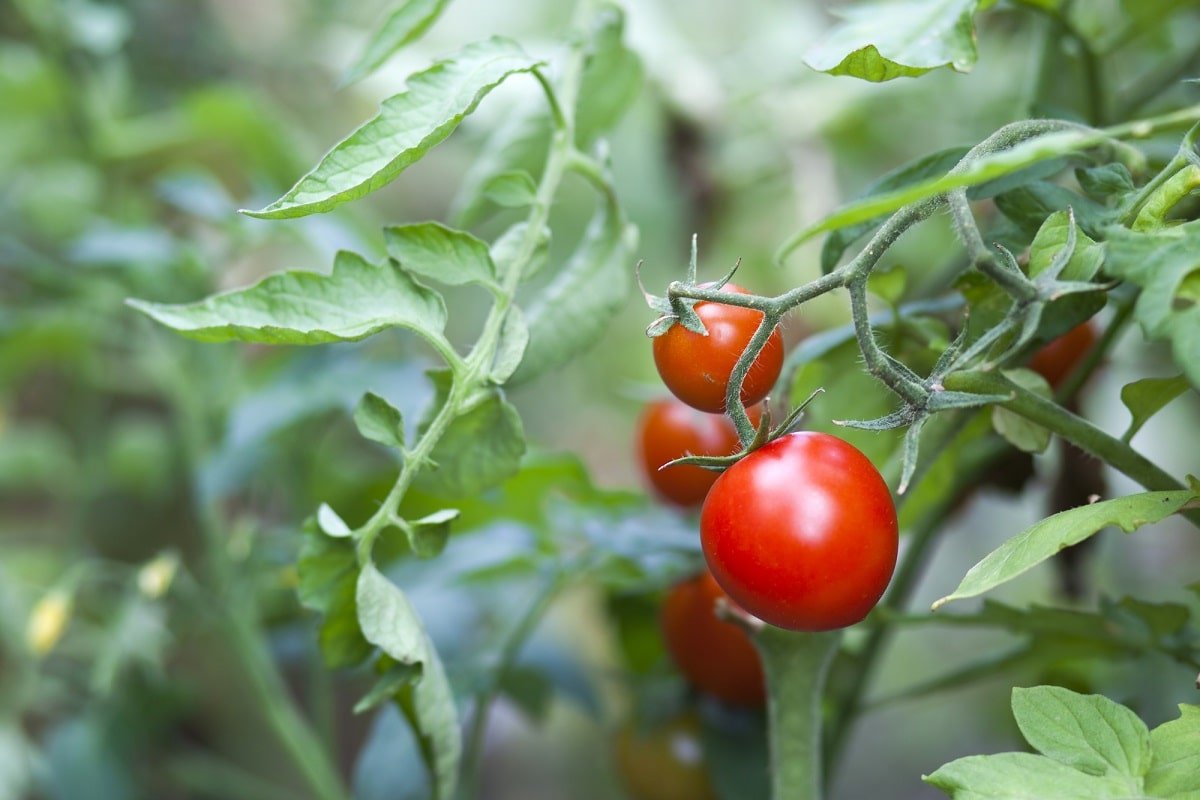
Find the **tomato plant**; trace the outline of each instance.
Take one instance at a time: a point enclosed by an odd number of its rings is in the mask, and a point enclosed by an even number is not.
[[[726,407],[726,394],[736,362],[746,349],[763,318],[762,312],[725,304],[701,301],[695,305],[693,311],[703,325],[705,333],[694,332],[681,324],[673,325],[664,333],[653,340],[653,357],[659,376],[676,397],[694,408],[711,413],[722,413]],[[751,364],[742,385],[740,398],[743,404],[752,405],[764,399],[771,390],[781,371],[784,357],[782,334],[774,328],[759,353]],[[727,283],[723,288],[727,293],[746,294],[745,288]]]
[[[616,800],[621,768],[635,793],[726,800],[838,800],[919,795],[923,781],[951,796],[1194,798],[1200,661],[1195,420],[1200,413],[1200,86],[1200,5],[1176,0],[929,0],[766,3],[458,0],[293,0],[283,3],[21,0],[0,14],[0,716],[0,794],[17,798],[469,800],[502,796]],[[940,764],[970,741],[1015,750]],[[672,395],[636,420],[629,398],[657,396],[661,377]],[[613,737],[613,719],[646,723]]]
[[[647,405],[638,420],[636,434],[638,461],[644,479],[660,498],[682,507],[699,506],[719,474],[701,467],[689,465],[663,466],[674,460],[688,455],[715,456],[731,455],[741,449],[736,430],[727,417],[698,411],[674,399],[660,399]],[[761,417],[761,407],[751,407],[748,411],[752,424],[757,425]]]
[[[718,600],[730,602],[710,573],[706,572],[671,587],[663,604],[662,615],[662,630],[667,649],[674,663],[692,685],[724,702],[738,706],[761,706],[765,698],[764,680],[757,652],[746,632],[717,615]]]
[[[750,454],[721,475],[707,497],[701,514],[700,533],[706,559],[718,584],[743,608],[772,625],[793,630],[822,631],[846,627],[863,619],[881,597],[891,578],[897,555],[899,529],[890,491],[871,461],[845,441],[824,433],[800,432],[781,437]]]

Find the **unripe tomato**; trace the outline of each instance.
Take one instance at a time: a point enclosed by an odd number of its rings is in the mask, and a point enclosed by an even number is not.
[[[714,613],[718,599],[727,597],[708,571],[676,585],[669,592],[662,609],[662,630],[667,649],[676,665],[689,682],[698,689],[730,705],[743,706],[761,706],[765,699],[765,681],[758,653],[746,633],[735,624],[721,619]]]
[[[664,464],[686,455],[723,456],[739,452],[740,444],[735,427],[729,417],[697,411],[672,397],[651,402],[644,410],[637,425],[638,463],[646,481],[660,498],[682,507],[699,506],[720,473],[691,465],[681,465],[660,469]],[[761,406],[753,406],[747,410],[752,423],[757,427],[762,415]]]
[[[717,800],[704,764],[704,754],[698,721],[692,715],[683,715],[651,731],[641,732],[628,725],[619,730],[614,741],[614,754],[617,770],[625,786],[634,800]]]
[[[859,622],[876,604],[890,581],[898,551],[898,526],[896,512],[888,487],[870,460],[856,448],[835,436],[814,432],[796,432],[771,441],[725,471],[710,490],[701,513],[701,541],[706,560],[718,584],[746,611],[773,625],[791,630],[818,631],[840,628]]]
[[[653,354],[660,377],[675,396],[692,407],[711,413],[720,413],[726,410],[725,396],[733,369],[762,320],[762,311],[701,301],[693,308],[703,323],[708,335],[697,334],[678,324],[653,340]],[[781,372],[784,356],[782,336],[777,328],[771,334],[765,346],[751,366],[742,387],[741,400],[746,406],[757,403],[766,397]],[[748,290],[732,284],[725,284],[724,291],[746,294]]]
[[[1090,319],[1050,342],[1034,353],[1029,362],[1029,367],[1046,379],[1052,388],[1057,388],[1091,348],[1097,338],[1094,326]]]

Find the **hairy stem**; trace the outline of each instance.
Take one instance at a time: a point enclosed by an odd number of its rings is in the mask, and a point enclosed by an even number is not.
[[[754,636],[769,688],[768,702],[769,732],[773,800],[821,800],[821,706],[826,675],[841,638],[840,631],[817,633],[792,632],[766,626]]]

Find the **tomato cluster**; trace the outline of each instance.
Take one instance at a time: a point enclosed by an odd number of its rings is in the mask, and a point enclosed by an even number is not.
[[[656,496],[681,507],[701,506],[700,539],[709,570],[671,588],[662,609],[662,634],[672,661],[693,687],[731,706],[760,707],[765,699],[764,677],[758,655],[747,632],[718,613],[723,604],[730,613],[749,613],[775,626],[803,632],[842,628],[860,621],[878,601],[890,581],[898,550],[898,520],[888,487],[870,460],[847,442],[825,433],[787,433],[747,454],[722,473],[693,466],[661,466],[684,455],[731,455],[741,448],[732,422],[722,415],[733,368],[762,322],[761,311],[702,301],[694,306],[708,333],[702,336],[677,323],[653,341],[657,372],[677,399],[658,400],[647,407],[638,423],[639,465]],[[780,374],[784,356],[782,337],[775,329],[748,372],[740,393],[744,404],[764,400]],[[761,423],[761,407],[747,409],[756,427]],[[726,285],[725,289],[744,294],[744,288]]]

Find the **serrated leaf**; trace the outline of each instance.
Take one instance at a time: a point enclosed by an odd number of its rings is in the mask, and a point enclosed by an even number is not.
[[[630,289],[630,236],[619,210],[605,205],[594,217],[576,251],[564,268],[526,309],[530,337],[523,361],[510,379],[511,384],[523,383],[557,368],[588,349],[601,337],[611,319],[622,307]]]
[[[500,339],[491,372],[491,379],[498,384],[504,384],[521,364],[530,336],[528,326],[520,307],[514,305],[510,309],[500,333]]]
[[[1102,292],[1068,295],[1052,302],[1038,324],[1038,339],[1051,341],[1092,316],[1104,306],[1106,298]],[[1058,211],[1046,218],[1030,246],[1028,272],[1031,277],[1036,277],[1048,269],[1063,252],[1071,236],[1070,215],[1065,211]],[[1104,261],[1105,253],[1104,245],[1098,244],[1082,230],[1076,229],[1074,249],[1058,277],[1063,281],[1090,281],[1097,275]]]
[[[403,0],[382,23],[374,28],[374,33],[358,60],[348,70],[342,83],[348,84],[357,81],[381,67],[384,63],[405,46],[419,38],[438,18],[450,0]]]
[[[524,53],[516,43],[499,36],[469,45],[452,58],[436,62],[430,68],[410,76],[404,91],[384,101],[377,115],[339,143],[283,197],[260,210],[243,212],[250,216],[267,219],[291,218],[324,212],[383,187],[447,137],[465,117],[472,113],[483,97],[511,75],[531,72],[541,64]]]
[[[386,446],[404,449],[404,429],[401,413],[383,398],[372,392],[367,392],[362,397],[354,412],[354,420],[359,433],[366,438]]]
[[[1167,722],[1154,729],[1150,735],[1152,754],[1151,765],[1145,779],[1145,790],[1155,797],[1193,800],[1200,795],[1200,705],[1180,705],[1180,719]]]
[[[317,510],[316,522],[319,529],[327,535],[336,538],[345,538],[350,536],[352,532],[350,528],[334,510],[327,503],[322,503]]]
[[[805,55],[804,61],[813,69],[835,75],[848,75],[874,82],[918,76],[936,68],[948,66],[959,72],[969,72],[977,60],[973,17],[981,5],[980,0],[897,0],[893,2],[860,3],[836,12],[843,20]]]
[[[1122,387],[1120,395],[1123,403],[1131,414],[1131,423],[1122,440],[1129,442],[1146,422],[1172,401],[1190,388],[1187,380],[1181,375],[1168,378],[1148,378],[1129,383]]]
[[[446,319],[445,304],[437,293],[419,284],[392,263],[374,264],[351,252],[338,252],[331,275],[296,270],[273,275],[248,288],[214,295],[196,303],[172,305],[135,300],[126,301],[133,307],[190,338],[208,342],[242,341],[255,343],[305,345],[358,340],[395,326],[411,329],[428,339],[441,339]]]
[[[1051,435],[1049,430],[999,405],[994,405],[992,409],[992,422],[994,430],[1021,451],[1033,453],[1043,453],[1049,445]],[[1005,370],[1003,374],[1018,385],[1044,398],[1049,398],[1052,394],[1049,384],[1042,376],[1028,369]]]
[[[526,447],[523,426],[517,410],[505,400],[502,392],[495,388],[481,388],[460,407],[459,414],[450,424],[431,453],[432,465],[421,470],[413,483],[420,489],[442,497],[461,497],[470,496],[496,485],[517,472]],[[437,395],[431,409],[438,409],[445,403],[450,391],[451,377],[445,370],[431,373]],[[422,424],[422,431],[428,424],[428,417]]]
[[[956,165],[968,151],[968,147],[955,147],[933,153],[910,162],[884,175],[865,190],[856,200],[877,196],[931,178],[941,177]],[[881,216],[833,231],[826,239],[821,252],[821,268],[823,273],[829,273],[835,268],[846,250],[854,241],[879,227],[887,217]]]
[[[1112,524],[1129,533],[1142,526],[1160,521],[1200,499],[1196,489],[1141,493],[1067,510],[1049,517],[1010,539],[970,569],[955,591],[934,604],[935,609],[950,601],[979,595],[1013,579],[1049,558],[1064,548],[1077,543]]]
[[[387,251],[406,271],[436,280],[447,285],[479,284],[491,288],[496,288],[496,269],[486,243],[466,232],[450,228],[435,222],[429,222],[384,228]]]
[[[1090,197],[1097,200],[1116,200],[1133,191],[1135,186],[1132,176],[1126,166],[1120,163],[1109,163],[1101,166],[1077,169],[1074,174],[1082,190]]]
[[[499,206],[516,208],[527,207],[536,200],[537,186],[528,173],[518,170],[510,170],[495,175],[486,180],[481,189],[483,196]]]
[[[1039,230],[1050,215],[1072,209],[1078,226],[1084,232],[1093,237],[1101,236],[1105,227],[1115,220],[1116,212],[1054,183],[1039,180],[1028,183],[998,195],[993,199],[998,209],[1027,234],[1032,235]]]
[[[1058,762],[1089,774],[1137,779],[1146,773],[1150,765],[1150,734],[1144,723],[1129,709],[1099,695],[1082,695],[1054,685],[1028,688],[1014,688],[1012,694],[1012,711],[1022,734],[1035,749]]]
[[[442,664],[415,611],[403,593],[369,563],[362,568],[357,581],[356,598],[359,622],[365,639],[399,664],[417,666],[422,671],[419,678],[402,686],[397,701],[416,733],[423,756],[433,778],[434,796],[439,800],[448,800],[454,796],[462,747],[457,710],[452,692]]]
[[[971,756],[953,761],[923,779],[956,800],[1078,800],[1129,800],[1129,790],[1121,781],[1085,774],[1045,757],[1026,753],[1003,753],[989,756]]]
[[[1194,387],[1200,387],[1200,305],[1188,296],[1185,289],[1189,277],[1200,268],[1200,224],[1192,222],[1152,233],[1138,233],[1115,227],[1109,233],[1105,272],[1131,282],[1143,288],[1134,307],[1134,314],[1149,339],[1170,340],[1175,362]]]
[[[597,137],[613,128],[638,96],[643,82],[643,70],[640,58],[623,44],[624,14],[618,6],[606,4],[598,15],[599,23],[590,46],[576,104],[576,141],[581,148],[587,148]]]

